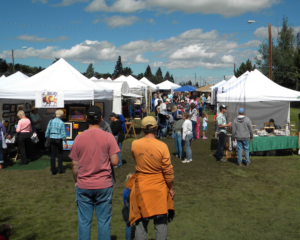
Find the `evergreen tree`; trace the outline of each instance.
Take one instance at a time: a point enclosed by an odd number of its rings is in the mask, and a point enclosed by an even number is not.
[[[145,76],[148,80],[152,79],[153,74],[152,76],[152,74],[151,67],[148,65],[144,74],[144,78]]]
[[[137,75],[137,79],[139,80],[143,78],[145,76],[143,75],[145,74],[141,73]]]
[[[160,83],[163,81],[163,76],[160,66],[157,70],[155,75],[156,79],[157,82]]]
[[[55,56],[55,60],[51,63],[53,64],[57,62],[60,58],[56,58]]]
[[[174,79],[172,74],[169,79],[169,81],[174,83]]]
[[[122,74],[123,68],[121,60],[121,56],[119,56],[115,67],[114,73],[112,74],[113,78],[117,78]]]
[[[237,67],[237,70],[234,71],[235,78],[236,76],[237,78],[243,74],[247,71],[249,71],[249,72],[254,70],[256,68],[255,63],[253,67],[252,64],[250,60],[248,59],[245,64],[243,61],[238,69]]]
[[[167,71],[165,75],[164,80],[170,80],[170,73]]]
[[[123,67],[122,73],[124,76],[128,76],[133,74],[133,72],[131,68],[129,67],[125,67],[124,69]]]
[[[282,28],[278,32],[278,36],[276,40],[272,40],[272,79],[277,83],[285,87],[293,89],[298,89],[299,73],[299,69],[296,64],[295,60],[297,55],[296,40],[293,27],[288,25],[288,19],[284,16],[283,21]],[[259,55],[255,57],[256,63],[260,71],[268,77],[269,75],[269,45],[268,41],[261,44],[258,50]]]
[[[8,63],[7,65],[6,60],[0,58],[0,72],[6,72],[8,69]]]
[[[93,77],[94,75],[94,70],[92,62],[91,65],[90,63],[85,74],[86,77],[89,78]]]

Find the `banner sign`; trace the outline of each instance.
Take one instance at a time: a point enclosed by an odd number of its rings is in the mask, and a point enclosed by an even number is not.
[[[64,93],[61,91],[49,91],[45,90],[43,91],[38,91],[36,92],[35,105],[36,108],[64,108]]]

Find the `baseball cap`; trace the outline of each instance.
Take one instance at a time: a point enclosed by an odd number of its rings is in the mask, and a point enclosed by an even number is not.
[[[154,117],[150,116],[148,116],[144,118],[143,119],[141,123],[141,128],[146,129],[148,129],[153,128],[157,126],[157,123]]]
[[[100,118],[102,116],[102,112],[100,108],[101,107],[95,106],[90,106],[88,109],[87,114],[87,118],[95,117],[96,118]]]
[[[227,111],[227,106],[223,105],[222,104],[219,108],[221,112],[222,109],[226,109]]]
[[[243,108],[239,108],[239,111],[238,112],[242,114],[244,113],[244,109]]]
[[[118,118],[118,115],[116,113],[112,112],[109,116],[109,118],[113,117]]]

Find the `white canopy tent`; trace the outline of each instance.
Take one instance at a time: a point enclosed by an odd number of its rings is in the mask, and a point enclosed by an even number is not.
[[[230,79],[224,82],[218,86],[214,88],[216,90],[217,88],[217,92],[218,94],[223,92],[221,91],[225,88],[227,88],[225,87],[230,85],[228,84],[233,84],[236,80],[237,82],[237,78],[234,76],[233,75]],[[246,74],[245,72],[244,74]]]
[[[7,76],[3,75],[0,77],[0,82],[2,79],[6,79],[6,77]]]
[[[50,90],[51,91],[64,91],[64,101],[80,100],[91,100],[100,99],[113,100],[113,90],[102,86],[97,85],[84,76],[74,68],[62,58],[56,62],[41,72],[35,75],[30,78],[26,79],[21,82],[5,87],[0,87],[0,95],[2,99],[11,99],[34,100],[36,91]]]
[[[18,72],[15,73],[7,77],[6,77],[3,75],[0,79],[0,89],[3,88],[7,87],[8,86],[20,83],[25,80],[29,78],[28,76],[18,71]]]
[[[300,101],[300,92],[283,87],[277,84],[265,76],[258,70],[254,70],[254,71],[246,73],[240,77],[232,84],[224,85],[223,93],[217,95],[218,105],[223,104],[228,105],[228,121],[232,121],[238,114],[238,109],[241,107],[245,109],[246,114],[258,128],[262,128],[264,122],[268,122],[270,118],[274,119],[277,125],[282,125],[290,121],[290,101]]]
[[[106,80],[97,80],[99,81],[94,81],[97,85],[102,86],[106,85],[105,86],[110,88],[114,90],[113,99],[113,104],[112,111],[117,114],[122,114],[122,95],[124,94],[128,94],[129,92],[129,87],[127,83],[128,82],[118,82]]]
[[[168,80],[165,81],[156,85],[158,88],[159,86],[159,90],[173,90],[177,88],[181,87],[181,86],[171,82]]]
[[[156,86],[154,83],[150,82],[147,78],[143,77],[140,81],[141,82],[144,84],[145,84],[150,87],[150,89],[153,91],[151,92],[156,92],[157,87]]]
[[[214,105],[216,104],[216,97],[215,88],[227,82],[225,81],[227,80],[222,80],[222,81],[209,88],[209,89],[211,93],[211,104]]]
[[[95,81],[99,80],[94,76],[90,78],[90,80]]]

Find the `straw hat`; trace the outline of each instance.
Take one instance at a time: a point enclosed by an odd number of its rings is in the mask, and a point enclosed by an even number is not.
[[[175,105],[173,105],[172,109],[172,113],[173,113],[177,111],[177,106]]]
[[[38,109],[34,106],[32,106],[31,109],[31,111],[35,111],[33,110]]]

